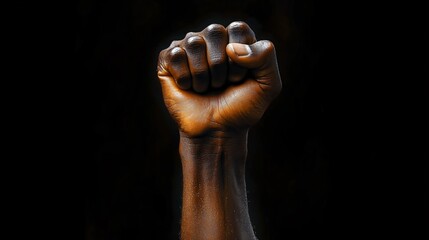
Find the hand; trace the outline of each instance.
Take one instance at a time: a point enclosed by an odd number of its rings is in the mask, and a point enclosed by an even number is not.
[[[178,124],[181,132],[190,137],[200,136],[212,132],[223,132],[246,129],[253,125],[260,119],[274,97],[278,95],[282,87],[281,79],[278,69],[274,44],[267,40],[257,41],[251,28],[245,22],[233,22],[227,28],[214,23],[199,33],[189,32],[183,40],[172,42],[170,46],[159,54],[158,71],[158,76],[161,82],[164,100],[169,111]]]

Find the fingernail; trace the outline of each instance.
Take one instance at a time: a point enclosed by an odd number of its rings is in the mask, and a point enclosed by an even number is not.
[[[251,50],[249,46],[244,44],[230,44],[230,45],[232,49],[236,54],[236,55],[241,56],[245,56],[250,54],[251,52]]]

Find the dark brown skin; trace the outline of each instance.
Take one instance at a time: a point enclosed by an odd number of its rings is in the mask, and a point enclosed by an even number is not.
[[[273,99],[280,93],[282,85],[277,63],[274,45],[268,41],[256,41],[255,34],[245,22],[233,22],[227,27],[217,24],[212,24],[199,33],[188,33],[183,40],[173,41],[169,47],[160,53],[158,65],[158,76],[161,83],[165,103],[170,113],[178,124],[180,135],[180,144],[179,149],[182,161],[183,179],[183,199],[181,233],[181,239],[223,240],[228,239],[256,239],[251,223],[248,211],[245,180],[245,164],[247,152],[247,138],[249,128],[259,120]]]

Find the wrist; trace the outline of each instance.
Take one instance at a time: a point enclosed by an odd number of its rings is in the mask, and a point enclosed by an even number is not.
[[[190,148],[192,150],[196,148],[207,148],[216,146],[221,147],[225,150],[228,150],[232,148],[243,147],[247,142],[248,132],[248,128],[244,129],[237,129],[225,131],[223,130],[219,130],[207,131],[206,133],[196,136],[190,135],[182,131],[179,131],[180,141],[180,153],[182,154],[182,147]]]
[[[183,238],[192,238],[201,239],[200,230],[216,239],[255,239],[248,213],[245,180],[245,163],[247,152],[247,142],[248,130],[235,132],[212,132],[206,135],[198,137],[190,137],[182,133],[180,135],[180,153],[182,161],[183,177],[182,233]],[[199,228],[195,228],[195,223],[199,224]]]
[[[215,128],[213,127],[212,129],[203,131],[203,132],[196,134],[187,132],[179,129],[179,133],[180,139],[186,139],[192,143],[209,143],[217,139],[217,140],[236,139],[236,140],[243,139],[243,137],[247,138],[248,133],[249,129],[248,127],[239,128],[227,127],[221,127]]]
[[[203,168],[208,168],[213,169],[220,168],[224,168],[223,164],[226,162],[231,167],[235,168],[240,165],[244,165],[247,153],[247,147],[248,129],[240,129],[242,130],[226,131],[212,131],[196,137],[187,135],[186,133],[180,132],[180,143],[179,150],[182,161],[182,165],[184,168],[191,167],[196,170]],[[218,169],[223,171],[225,169]]]

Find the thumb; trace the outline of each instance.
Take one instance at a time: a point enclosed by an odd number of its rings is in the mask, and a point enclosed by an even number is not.
[[[237,43],[229,43],[226,50],[227,54],[232,61],[245,68],[250,69],[253,75],[257,81],[261,81],[270,85],[278,85],[281,89],[281,81],[277,63],[276,55],[274,45],[273,43],[267,40],[262,40],[250,45]]]

